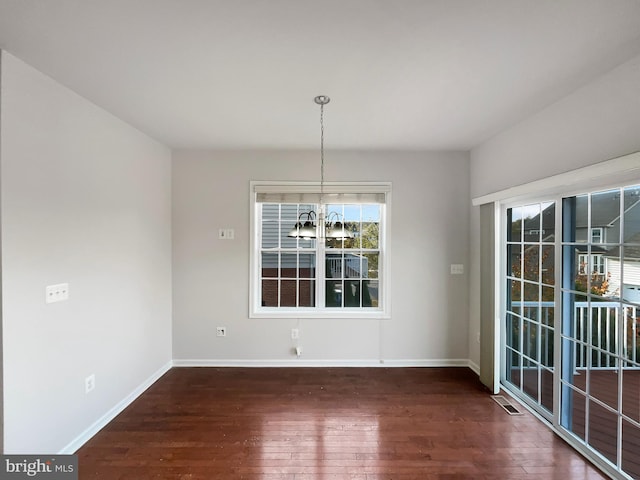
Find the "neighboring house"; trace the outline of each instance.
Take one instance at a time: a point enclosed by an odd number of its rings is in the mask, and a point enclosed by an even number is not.
[[[624,212],[624,226],[621,221],[619,190],[598,194],[589,207],[586,196],[576,196],[575,235],[578,275],[591,276],[592,281],[609,281],[605,296],[618,298],[621,293],[624,300],[635,303],[640,303],[640,197],[634,192],[629,192],[629,197],[625,197]],[[524,242],[552,241],[555,234],[555,205],[551,204],[542,210],[540,214],[524,219],[523,230]],[[542,274],[553,274],[554,260],[552,256],[544,257]],[[538,263],[537,250],[528,251],[525,247],[525,254],[530,256],[527,261]],[[624,250],[620,248],[620,243],[624,243]],[[625,232],[621,242],[621,231]],[[589,214],[592,219],[589,226]]]

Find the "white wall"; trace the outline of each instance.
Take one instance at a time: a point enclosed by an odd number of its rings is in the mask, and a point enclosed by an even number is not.
[[[600,162],[640,150],[640,56],[629,61],[526,120],[508,129],[471,151],[471,198],[477,197]],[[479,328],[479,243],[479,207],[474,207],[471,212],[471,293],[469,331],[470,359],[477,363],[479,356],[475,335]]]
[[[303,364],[373,364],[383,360],[398,364],[467,364],[468,275],[450,276],[450,263],[468,263],[469,211],[468,155],[464,153],[325,152],[326,181],[393,181],[391,242],[392,316],[391,320],[324,320],[248,319],[249,260],[249,181],[254,180],[284,180],[317,181],[319,177],[319,151],[284,152],[264,151],[189,152],[173,152],[173,354],[175,360],[214,364]],[[300,327],[300,343],[305,353],[297,361],[291,351],[290,327]],[[217,240],[218,228],[235,228],[235,241]],[[216,338],[215,326],[227,326],[227,338]]]
[[[139,386],[167,366],[171,359],[171,322],[170,151],[3,51],[0,134],[3,301],[5,453],[55,453],[63,450]],[[45,305],[45,286],[64,282],[70,285],[69,301]],[[96,374],[96,389],[86,396],[84,389],[85,376]]]

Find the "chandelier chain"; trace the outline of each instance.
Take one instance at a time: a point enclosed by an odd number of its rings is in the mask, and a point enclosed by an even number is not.
[[[321,136],[320,140],[321,160],[321,169],[320,202],[322,206],[324,197],[324,118],[323,114],[324,104],[320,104],[320,116]]]

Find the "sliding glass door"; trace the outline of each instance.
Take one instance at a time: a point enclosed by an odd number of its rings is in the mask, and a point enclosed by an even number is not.
[[[640,479],[640,185],[559,198],[555,201],[521,204],[506,209],[505,236],[505,309],[502,328],[502,383],[510,390],[566,434],[574,445],[596,461],[627,478]]]

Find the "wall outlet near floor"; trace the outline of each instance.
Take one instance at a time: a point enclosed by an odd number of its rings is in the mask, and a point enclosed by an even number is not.
[[[219,337],[226,337],[226,327],[217,327],[216,330],[216,336]]]
[[[87,394],[94,390],[95,386],[95,374],[92,374],[85,378],[85,393]]]
[[[291,331],[291,338],[294,339],[298,339],[299,337],[299,329],[295,328],[292,328]]]
[[[69,287],[68,283],[63,283],[59,284],[46,286],[45,292],[46,296],[46,303],[52,303],[57,302],[64,301],[68,300],[69,296]]]
[[[480,343],[481,341],[481,336],[480,332],[477,332],[477,343]]]

